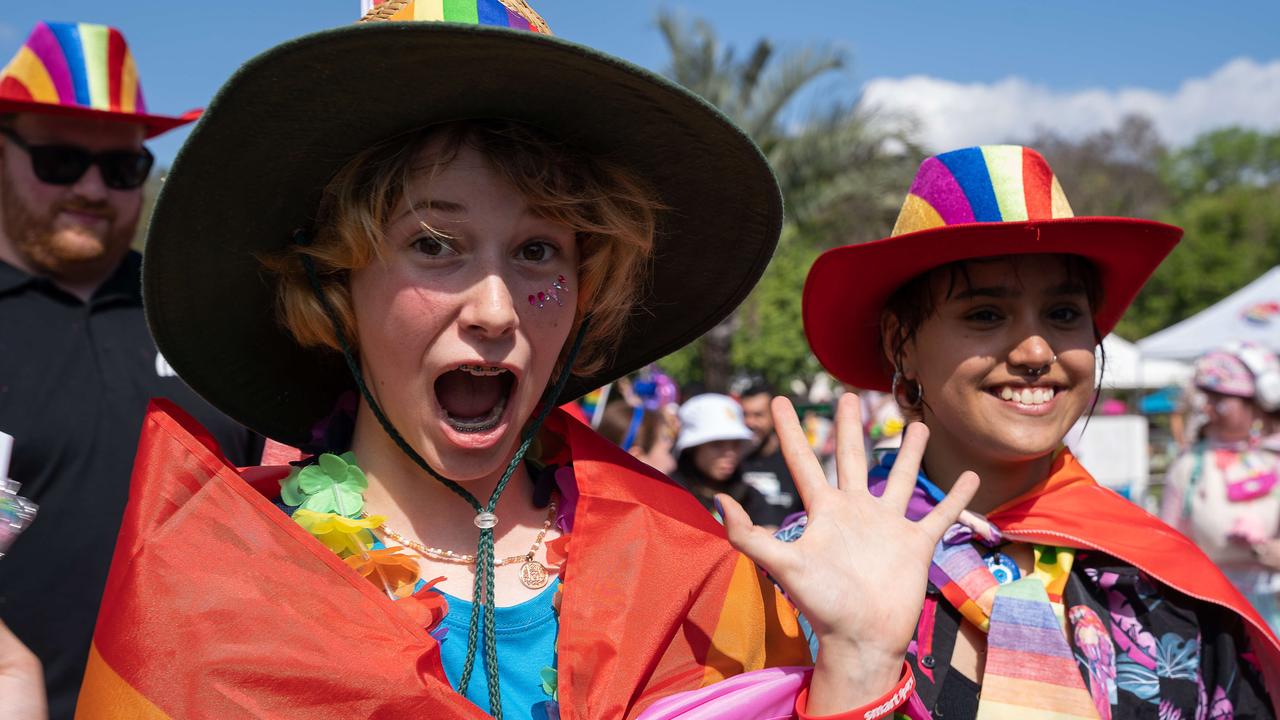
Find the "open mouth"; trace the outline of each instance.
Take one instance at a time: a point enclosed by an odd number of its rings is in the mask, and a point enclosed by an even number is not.
[[[464,364],[455,369],[444,373],[435,381],[434,388],[437,399],[444,413],[446,423],[459,433],[480,433],[495,428],[501,420],[516,383],[515,374],[498,366]]]
[[[1001,400],[1027,406],[1040,406],[1050,402],[1062,389],[1052,386],[1027,387],[1023,386],[1004,385],[988,388],[989,393]]]

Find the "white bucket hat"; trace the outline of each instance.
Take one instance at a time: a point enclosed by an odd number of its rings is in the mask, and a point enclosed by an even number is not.
[[[680,431],[675,444],[674,453],[678,457],[684,450],[711,442],[726,440],[748,441],[755,437],[745,424],[743,412],[739,403],[729,396],[713,393],[696,395],[684,403],[679,410]]]

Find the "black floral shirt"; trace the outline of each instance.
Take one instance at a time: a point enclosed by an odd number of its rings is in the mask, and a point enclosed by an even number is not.
[[[1187,596],[1160,585],[1135,568],[1098,552],[1078,551],[1064,597],[1071,645],[1080,671],[1097,705],[1110,710],[1100,720],[1238,720],[1275,717],[1253,655],[1249,652],[1243,620],[1229,610]],[[962,617],[932,586],[916,636],[907,653],[916,671],[919,695],[936,717],[957,720],[972,718],[978,706],[973,684],[958,676],[949,680],[951,658]]]

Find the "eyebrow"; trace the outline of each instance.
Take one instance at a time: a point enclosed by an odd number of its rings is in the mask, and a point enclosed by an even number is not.
[[[449,213],[462,213],[466,211],[466,206],[461,203],[445,200],[426,198],[415,202],[403,213],[397,219],[397,220],[411,214],[425,210],[432,210]]]
[[[978,298],[1006,299],[1021,294],[1020,290],[1010,286],[1000,285],[1001,286],[971,287],[955,294],[952,299],[959,300],[965,300]],[[1075,281],[1067,281],[1048,289],[1047,295],[1055,297],[1070,296],[1086,294],[1086,290],[1083,284]]]

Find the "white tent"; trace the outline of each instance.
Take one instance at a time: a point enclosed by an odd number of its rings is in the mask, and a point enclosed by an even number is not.
[[[1145,357],[1191,360],[1210,350],[1236,340],[1251,340],[1280,352],[1280,266],[1277,266],[1243,288],[1214,305],[1183,321],[1139,341],[1137,347]]]
[[[1101,374],[1103,389],[1155,389],[1180,384],[1192,375],[1193,369],[1190,364],[1174,360],[1146,358],[1136,345],[1114,334],[1104,337],[1102,345],[1105,352],[1105,372]],[[1100,353],[1099,364],[1103,360]]]

